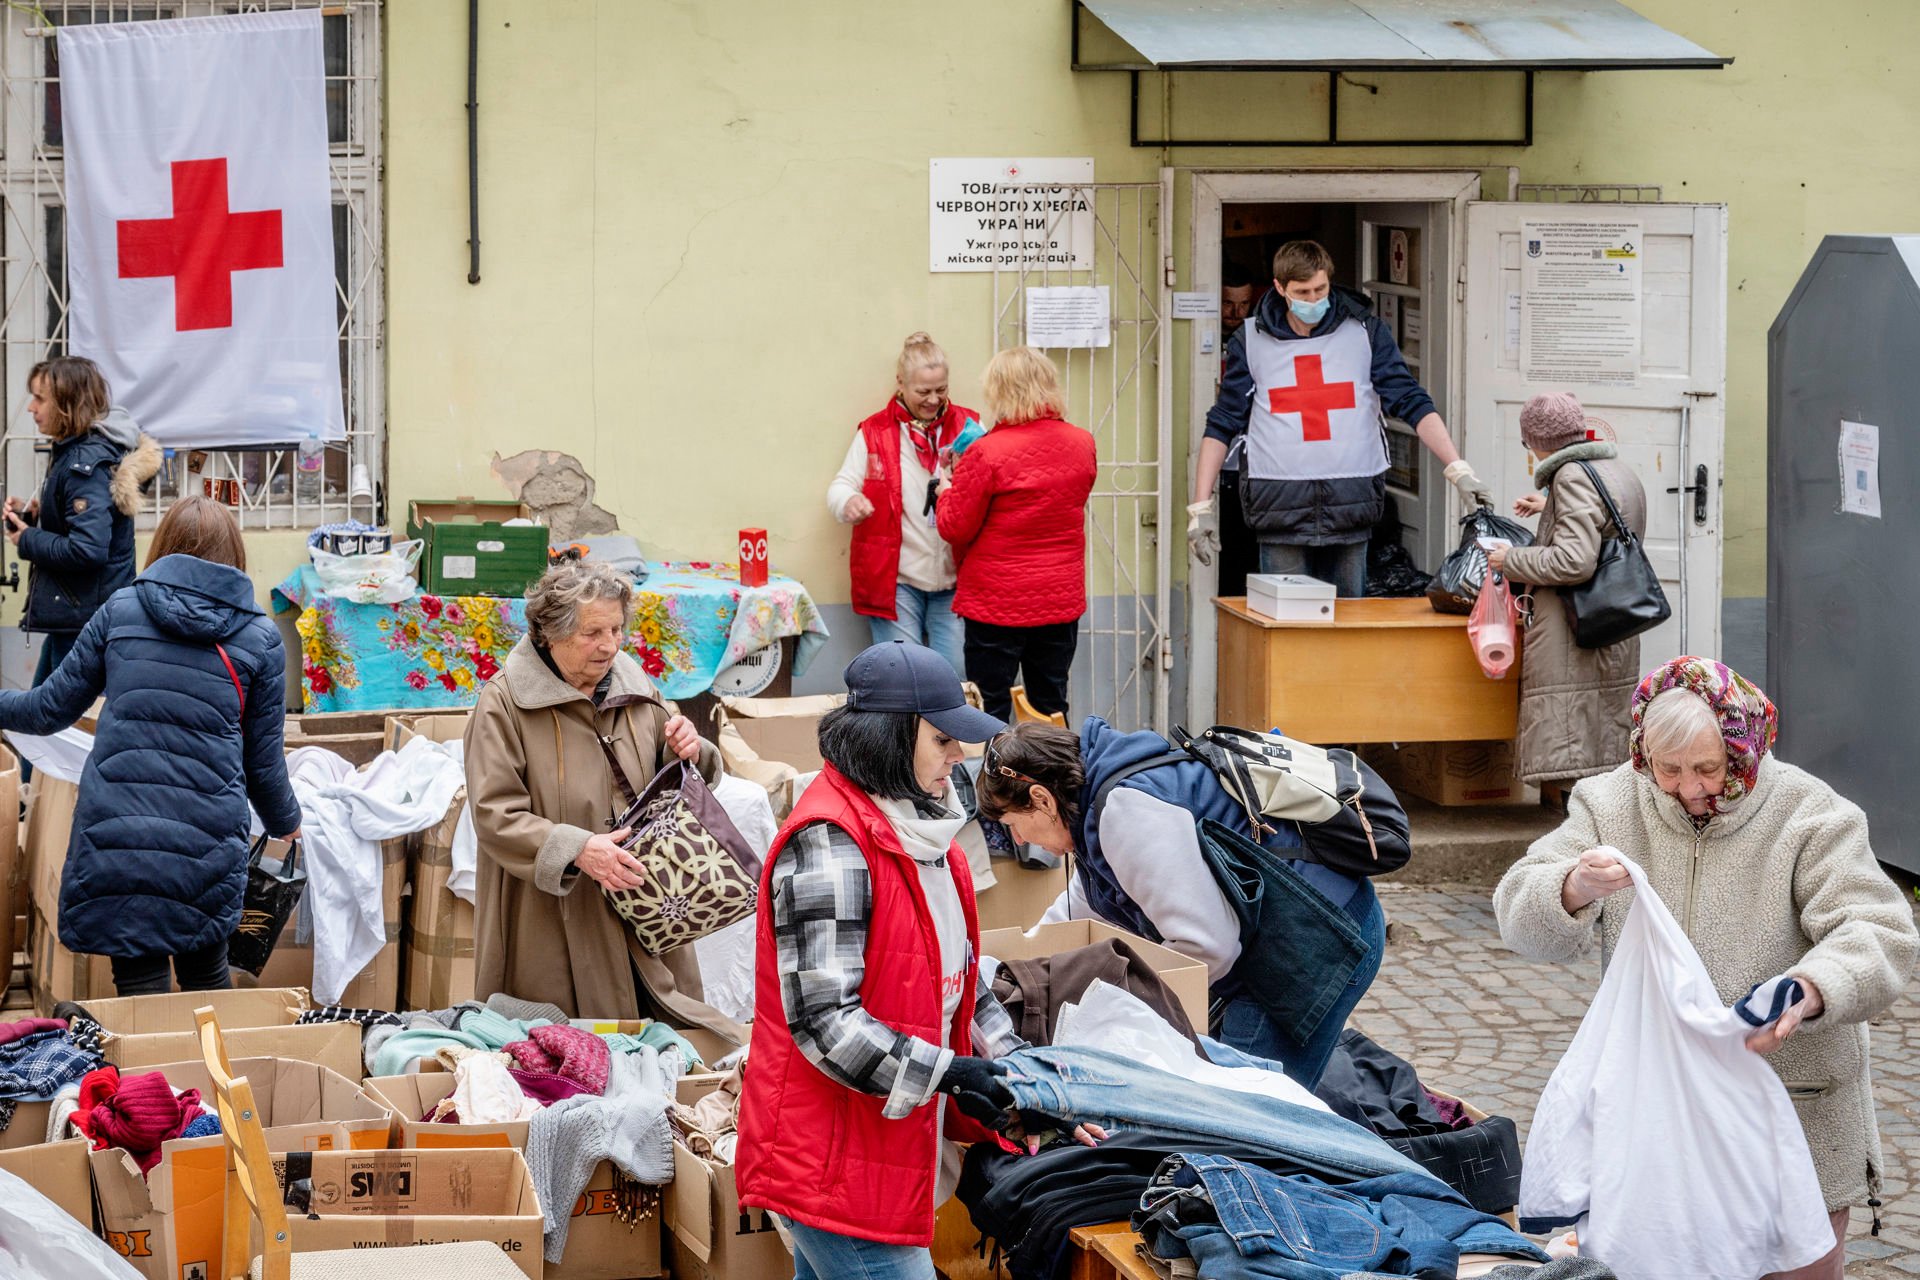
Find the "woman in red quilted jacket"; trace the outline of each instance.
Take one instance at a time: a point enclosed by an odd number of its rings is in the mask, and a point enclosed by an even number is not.
[[[953,548],[958,572],[954,611],[965,620],[966,673],[980,687],[988,714],[1011,720],[1011,688],[1023,677],[1029,701],[1043,714],[1066,713],[1068,677],[1077,642],[1077,623],[1086,610],[1084,510],[1098,471],[1093,435],[1059,418],[1065,398],[1053,363],[1038,349],[1017,346],[995,354],[984,375],[984,398],[995,427],[962,455],[937,503],[938,532]]]

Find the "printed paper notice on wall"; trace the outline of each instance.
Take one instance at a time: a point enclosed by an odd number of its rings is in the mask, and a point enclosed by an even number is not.
[[[1106,286],[1052,286],[1026,289],[1026,339],[1030,345],[1043,348],[1104,348],[1111,344],[1110,289]]]
[[[1881,519],[1882,513],[1879,479],[1880,434],[1878,426],[1842,420],[1838,451],[1841,480],[1841,511]]]
[[[1173,295],[1172,319],[1199,320],[1217,319],[1219,315],[1219,303],[1216,295],[1209,291],[1176,291]]]
[[[1638,222],[1595,219],[1591,221],[1523,222],[1521,229],[1521,329],[1519,341],[1521,375],[1526,382],[1565,386],[1634,386],[1638,380],[1642,333],[1642,225]]]

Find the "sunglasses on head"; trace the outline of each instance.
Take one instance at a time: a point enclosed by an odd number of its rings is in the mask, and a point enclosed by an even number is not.
[[[1036,780],[1001,763],[996,760],[997,737],[988,741],[983,758],[983,764],[987,772],[997,776],[1035,786],[1041,785]]]

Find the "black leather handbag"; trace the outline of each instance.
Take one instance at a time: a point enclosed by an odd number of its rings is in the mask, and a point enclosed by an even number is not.
[[[1626,526],[1607,488],[1589,463],[1579,463],[1593,482],[1619,536],[1602,540],[1594,573],[1586,582],[1560,591],[1569,611],[1575,641],[1581,648],[1598,649],[1635,637],[1662,623],[1672,611],[1638,537]]]

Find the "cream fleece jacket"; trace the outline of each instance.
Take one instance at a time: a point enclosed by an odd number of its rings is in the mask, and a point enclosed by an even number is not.
[[[1825,1000],[1824,1016],[1805,1025],[1768,1060],[1786,1085],[1805,1128],[1828,1211],[1859,1203],[1878,1191],[1883,1162],[1873,1105],[1867,1022],[1896,1001],[1920,957],[1912,907],[1874,859],[1864,813],[1811,774],[1768,756],[1750,793],[1697,836],[1681,805],[1628,765],[1579,782],[1571,793],[1568,818],[1508,871],[1493,894],[1501,936],[1515,950],[1532,958],[1570,960],[1586,950],[1598,921],[1603,965],[1609,961],[1635,895],[1629,888],[1569,916],[1559,900],[1563,881],[1583,851],[1609,844],[1639,863],[1694,943],[1723,1001],[1731,1005],[1758,983],[1783,973],[1812,980]]]

